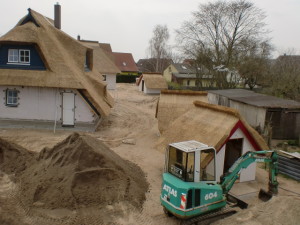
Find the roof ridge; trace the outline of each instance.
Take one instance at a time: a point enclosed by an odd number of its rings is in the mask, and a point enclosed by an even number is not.
[[[199,101],[194,101],[194,105],[197,107],[203,107],[216,111],[225,113],[236,117],[240,119],[241,119],[241,116],[239,112],[235,109],[223,106],[212,104],[207,103]]]
[[[187,90],[183,91],[179,90],[162,90],[161,93],[164,94],[169,94],[184,95],[200,95],[207,96],[208,93],[204,91],[191,91]]]

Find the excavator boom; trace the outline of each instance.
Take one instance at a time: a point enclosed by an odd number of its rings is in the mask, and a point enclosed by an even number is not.
[[[277,176],[278,172],[278,163],[277,161],[278,157],[276,152],[275,151],[263,150],[264,151],[248,152],[246,153],[237,160],[228,171],[228,172],[223,175],[222,175],[220,183],[222,187],[223,191],[224,194],[228,194],[228,193],[231,189],[234,183],[238,178],[239,177],[239,173],[242,169],[246,168],[251,164],[254,162],[263,162],[269,164],[269,180],[268,184],[269,184],[268,192],[265,192],[271,195],[279,193],[278,192],[278,184],[276,176]]]

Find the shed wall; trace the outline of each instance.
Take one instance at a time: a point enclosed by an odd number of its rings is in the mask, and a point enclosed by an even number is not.
[[[266,109],[264,108],[257,107],[243,103],[228,99],[227,97],[212,93],[208,93],[208,102],[212,104],[220,105],[237,109],[242,116],[250,125],[254,127],[258,127],[259,126],[261,130],[263,130],[265,126],[266,114]]]
[[[229,100],[229,104],[231,108],[237,109],[239,112],[251,126],[256,127],[258,127],[259,126],[261,130],[263,130],[265,126],[266,110],[265,108],[261,108],[249,105],[231,100]]]

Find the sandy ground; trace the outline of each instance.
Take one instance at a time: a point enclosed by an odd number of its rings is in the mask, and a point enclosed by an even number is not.
[[[132,210],[125,205],[119,206],[124,208],[125,214],[117,218],[117,224],[122,224],[126,225],[133,224],[171,224],[179,224],[180,221],[173,217],[167,217],[163,212],[159,200],[161,184],[161,176],[164,164],[164,153],[162,149],[155,149],[156,142],[159,138],[159,133],[155,113],[158,97],[155,95],[145,95],[139,92],[137,86],[130,84],[118,84],[116,91],[111,92],[116,102],[114,109],[108,118],[104,119],[98,131],[89,135],[97,138],[102,141],[123,158],[135,163],[143,169],[150,184],[142,210]],[[55,131],[57,132],[43,130],[7,129],[0,129],[0,137],[18,144],[32,151],[38,152],[45,147],[52,147],[58,142],[66,138],[72,132],[62,131]],[[250,204],[250,209],[255,207],[259,202],[256,195],[260,187],[266,187],[267,183],[267,172],[258,166],[257,174],[258,180],[245,184],[236,184],[234,191],[244,197]],[[0,213],[8,213],[10,204],[19,204],[16,196],[13,195],[15,187],[14,182],[6,174],[1,174],[0,179]],[[279,196],[297,196],[294,192],[300,193],[300,183],[290,180],[279,176],[280,185]],[[43,220],[43,218],[49,218],[50,213],[54,217],[58,217],[63,210],[58,212],[39,212],[40,224],[52,224]],[[17,214],[24,215],[28,216],[27,225],[36,224],[29,218],[34,216],[19,205]],[[88,211],[90,212],[85,212],[85,216],[92,216],[93,210]],[[7,198],[13,198],[15,201],[5,203]],[[264,221],[264,224],[273,224],[269,219],[269,223]],[[221,224],[231,224],[225,221]]]

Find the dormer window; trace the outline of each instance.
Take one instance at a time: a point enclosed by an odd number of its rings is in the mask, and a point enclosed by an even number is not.
[[[184,65],[180,66],[182,67],[182,69],[186,70],[188,68]]]
[[[9,49],[8,52],[8,64],[22,64],[29,65],[30,63],[30,50],[22,49]]]
[[[124,65],[122,66],[127,66],[126,62],[121,63]]]
[[[86,52],[84,66],[85,71],[88,72],[92,70],[92,65],[93,67],[92,63],[93,55],[93,51],[91,50],[87,50]]]

